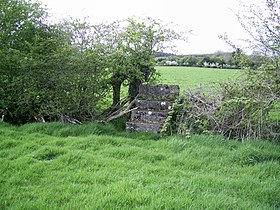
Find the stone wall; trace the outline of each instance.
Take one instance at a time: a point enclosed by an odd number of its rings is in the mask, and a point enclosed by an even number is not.
[[[172,108],[172,104],[175,99],[179,96],[179,85],[170,85],[159,84],[155,85],[141,85],[139,90],[139,94],[135,103],[137,109],[131,112],[131,120],[126,123],[126,131],[140,131],[158,133],[161,129],[168,115],[168,113]]]

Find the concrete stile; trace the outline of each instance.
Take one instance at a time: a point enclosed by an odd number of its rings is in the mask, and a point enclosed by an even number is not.
[[[168,115],[168,112],[172,110],[172,105],[174,101],[179,95],[179,85],[168,85],[164,84],[150,85],[145,84],[140,86],[139,90],[139,94],[135,102],[136,110],[132,111],[131,115],[131,119],[126,124],[126,131],[139,131],[148,132],[159,133]]]

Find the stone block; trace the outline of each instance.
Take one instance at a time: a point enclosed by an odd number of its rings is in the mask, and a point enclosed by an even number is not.
[[[136,107],[140,108],[138,109],[156,110],[169,110],[169,112],[172,108],[172,102],[170,101],[157,101],[141,100],[136,100],[135,103]]]
[[[151,123],[137,122],[139,121],[135,122],[136,121],[132,122],[131,121],[126,123],[126,130],[129,131],[139,131],[146,132],[159,133],[162,127],[162,124],[155,123]]]
[[[170,85],[162,84],[159,84],[155,85],[140,85],[139,89],[139,93],[138,97],[141,99],[152,100],[172,100],[177,99],[175,98],[179,96],[179,86],[177,85]]]
[[[131,120],[134,121],[139,121],[151,123],[164,123],[165,120],[168,114],[168,112],[166,111],[162,111],[144,110],[136,110],[132,112],[131,116]]]

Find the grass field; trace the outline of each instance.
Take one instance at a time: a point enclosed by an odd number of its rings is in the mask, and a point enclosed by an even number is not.
[[[241,77],[242,70],[228,69],[203,68],[191,67],[177,67],[171,66],[173,67],[167,66],[158,66],[156,68],[161,75],[160,80],[161,83],[166,84],[176,84],[180,86],[181,92],[184,92],[187,88],[192,89],[193,89],[197,88],[200,84],[203,85],[212,85],[218,82],[225,81]]]
[[[242,143],[234,141],[229,141],[217,136],[194,136],[190,138],[172,137],[161,138],[157,135],[137,133],[139,134],[119,132],[112,124],[106,126],[93,123],[80,126],[64,125],[59,123],[43,124],[30,124],[19,127],[15,127],[4,123],[0,123],[0,209],[146,209],[280,209],[280,145],[272,142],[256,141]]]

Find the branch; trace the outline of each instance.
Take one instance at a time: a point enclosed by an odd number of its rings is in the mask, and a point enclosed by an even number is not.
[[[76,119],[72,118],[71,119],[68,115],[62,114],[60,116],[60,120],[64,123],[69,123],[77,125],[81,125],[82,123]]]
[[[122,107],[115,112],[111,115],[105,120],[104,119],[103,123],[107,123],[124,115],[128,113],[137,109],[137,107],[131,109],[131,108],[137,99],[137,96],[122,112],[121,110],[125,107]]]

